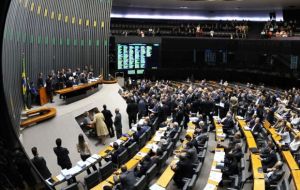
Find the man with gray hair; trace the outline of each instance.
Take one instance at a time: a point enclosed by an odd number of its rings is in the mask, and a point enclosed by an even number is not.
[[[115,115],[116,113],[114,120],[114,124],[116,132],[116,135],[118,139],[122,136],[122,122],[121,115],[119,111],[119,108],[116,108],[115,111]]]

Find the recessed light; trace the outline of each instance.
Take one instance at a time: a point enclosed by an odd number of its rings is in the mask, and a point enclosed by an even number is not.
[[[184,6],[182,6],[178,8],[182,9],[188,9],[188,7]]]

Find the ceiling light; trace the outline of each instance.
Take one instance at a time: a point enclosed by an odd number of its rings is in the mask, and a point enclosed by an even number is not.
[[[184,6],[182,6],[178,8],[182,9],[188,9],[188,7]]]

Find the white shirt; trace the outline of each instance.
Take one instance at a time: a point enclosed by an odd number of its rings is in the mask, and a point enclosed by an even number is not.
[[[293,151],[297,151],[299,149],[300,145],[300,141],[296,141],[296,139],[294,139],[290,144],[290,149]]]

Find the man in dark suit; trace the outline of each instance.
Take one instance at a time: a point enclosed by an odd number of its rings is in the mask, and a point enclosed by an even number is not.
[[[129,100],[128,103],[126,110],[126,111],[128,115],[129,124],[129,128],[131,129],[131,125],[132,123],[135,124],[137,119],[138,109],[138,104],[133,101],[134,100]]]
[[[278,161],[272,168],[269,168],[267,169],[267,173],[265,173],[265,179],[267,188],[268,187],[272,184],[276,184],[284,174],[284,171],[282,170],[283,164],[281,161]]]
[[[260,122],[260,118],[257,117],[255,120],[255,124],[254,125],[251,129],[252,132],[255,137],[261,132],[262,128],[262,126]]]
[[[70,169],[72,166],[72,164],[68,155],[69,153],[68,149],[60,146],[62,142],[60,138],[57,138],[56,141],[56,145],[58,146],[53,148],[53,149],[57,157],[57,162],[59,166],[63,169]]]
[[[43,73],[39,73],[39,76],[37,82],[37,86],[39,90],[41,88],[45,86],[44,85]]]
[[[154,164],[150,156],[148,155],[147,154],[144,158],[144,159],[137,168],[137,169],[136,173],[137,177],[141,177],[141,176],[146,174],[147,170]]]
[[[119,177],[118,179],[117,176],[114,176],[114,179],[115,183],[119,183],[119,181],[121,185],[121,189],[124,190],[133,190],[134,188],[134,184],[135,184],[137,180],[134,174],[134,171],[128,170],[127,171],[127,166],[123,165],[121,168],[121,172],[122,172]]]
[[[46,164],[46,162],[44,158],[39,156],[38,157],[38,152],[36,147],[33,147],[31,150],[34,157],[31,160],[31,161],[37,169],[41,175],[44,179],[47,179],[51,177],[51,173],[48,168]]]
[[[173,179],[177,187],[181,188],[185,185],[184,184],[183,178],[191,178],[193,174],[193,167],[192,163],[188,160],[185,153],[183,153],[179,155],[179,161],[175,164],[171,166],[171,168],[174,172],[175,170],[175,174],[173,178]]]
[[[121,115],[119,111],[119,108],[116,108],[115,111],[115,115],[116,113],[114,120],[114,124],[116,132],[116,135],[118,139],[121,138],[122,134],[122,120]]]
[[[114,142],[113,145],[113,147],[115,151],[112,153],[111,158],[112,162],[115,164],[117,164],[117,160],[118,156],[126,149],[122,146],[119,146],[118,143]]]
[[[109,132],[110,137],[113,138],[115,136],[114,133],[113,125],[112,116],[113,116],[110,110],[107,110],[107,106],[105,105],[103,105],[103,107],[102,114],[103,114],[105,119],[104,121],[106,125]]]
[[[47,95],[49,99],[50,103],[53,103],[53,85],[52,76],[50,75],[48,75],[48,78],[46,80],[46,89]]]

